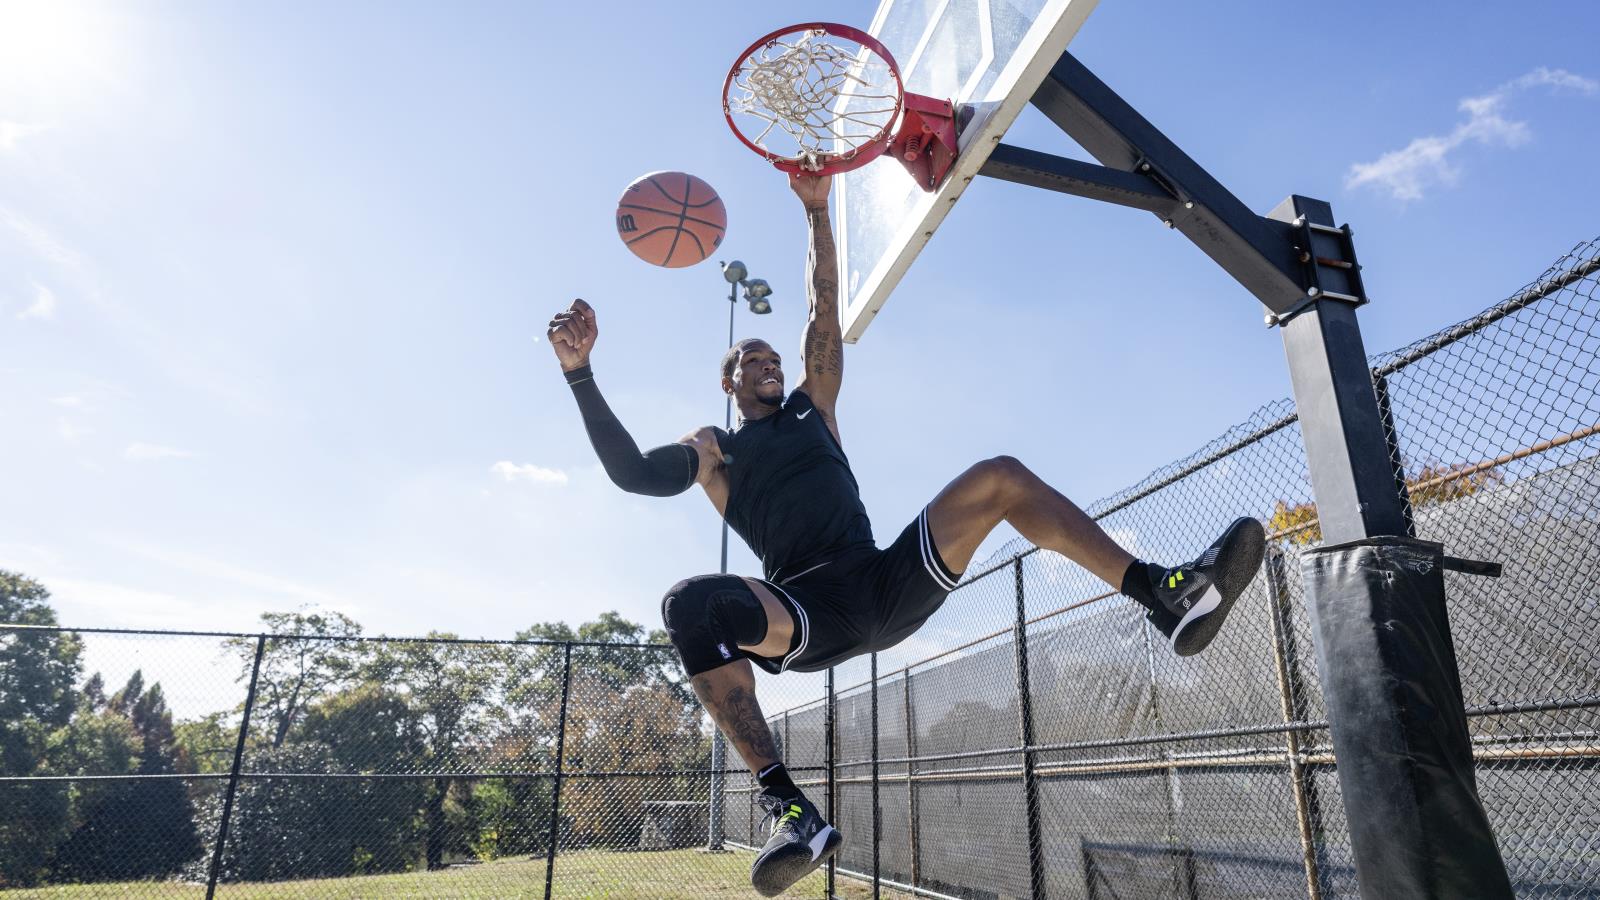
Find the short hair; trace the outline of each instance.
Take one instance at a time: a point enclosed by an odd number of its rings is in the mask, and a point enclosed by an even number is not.
[[[768,344],[763,339],[747,338],[739,341],[732,345],[722,358],[721,365],[721,373],[723,378],[731,378],[739,358],[749,344]]]

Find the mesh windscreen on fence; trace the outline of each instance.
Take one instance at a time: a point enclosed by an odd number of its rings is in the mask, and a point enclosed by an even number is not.
[[[724,759],[669,646],[634,643],[364,638],[335,629],[288,635],[150,633],[1,626],[0,895],[20,896],[497,897],[743,897],[752,850],[766,840],[754,780],[731,752]],[[978,566],[916,637],[821,676],[761,677],[759,694],[784,762],[847,837],[833,873],[808,876],[788,896],[891,896],[1105,898],[1357,897],[1353,862],[1307,617],[1299,557],[1321,537],[1293,404],[1279,400],[1199,450],[1088,510],[1112,536],[1143,559],[1187,559],[1238,515],[1268,523],[1268,559],[1212,646],[1200,657],[1176,659],[1129,601],[1060,556],[1016,543]],[[1478,786],[1519,896],[1600,896],[1600,401],[1600,240],[1577,247],[1525,290],[1474,318],[1372,362],[1417,532],[1457,556],[1503,563],[1501,579],[1447,575],[1452,627],[1478,765]]]

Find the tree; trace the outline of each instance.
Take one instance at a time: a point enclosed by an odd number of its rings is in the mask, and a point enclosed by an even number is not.
[[[230,772],[238,734],[238,723],[230,721],[231,714],[227,712],[214,712],[195,719],[177,723],[174,728],[174,738],[178,771],[187,774],[217,774]]]
[[[323,700],[308,711],[298,739],[326,745],[339,770],[348,773],[403,773],[415,771],[426,753],[421,728],[405,697],[380,683],[366,682]],[[348,874],[367,874],[408,869],[415,861],[416,813],[425,800],[422,783],[408,779],[346,780],[328,785],[342,792],[348,826],[331,835],[349,865]]]
[[[74,710],[74,686],[81,669],[82,642],[71,632],[39,631],[0,631],[0,776],[49,774],[45,769],[49,733],[67,724]],[[33,885],[43,873],[49,853],[68,827],[69,802],[66,784],[0,784],[0,887]],[[58,624],[44,585],[21,574],[0,569],[0,624],[54,626]]]
[[[342,876],[351,873],[352,859],[340,836],[361,814],[350,805],[349,782],[341,778],[321,782],[303,778],[252,778],[239,781],[230,824],[227,851],[223,856],[221,878],[226,881],[260,881]],[[328,746],[312,741],[290,741],[280,748],[265,747],[253,754],[252,763],[263,771],[308,774],[336,773],[339,769]],[[216,833],[221,809],[220,802],[203,808],[199,826],[207,833]],[[190,868],[191,877],[205,877],[205,860]]]
[[[708,763],[709,739],[701,730],[701,712],[691,690],[681,678],[676,658],[669,646],[658,649],[626,645],[666,642],[664,632],[650,632],[612,611],[573,630],[560,623],[542,623],[518,634],[518,638],[586,642],[573,648],[565,737],[565,767],[568,771],[601,772],[701,769]],[[637,846],[644,800],[679,797],[688,786],[688,779],[595,778],[570,780],[564,789],[562,805],[568,840],[578,845]],[[558,719],[562,672],[559,656],[536,683],[520,683],[511,703],[551,723]],[[531,701],[531,707],[521,707],[518,701]]]
[[[158,777],[126,781],[80,783],[75,789],[72,832],[54,854],[53,873],[58,880],[85,882],[160,877],[176,874],[202,853],[189,796],[182,781]],[[53,737],[52,761],[59,774],[134,774],[149,776],[175,775],[178,755],[172,718],[159,683],[145,687],[141,671],[135,671],[125,686],[107,699],[98,691],[86,691],[72,722]]]
[[[347,681],[357,667],[363,649],[361,644],[341,639],[360,635],[361,625],[341,613],[268,612],[259,617],[271,635],[265,643],[257,680],[256,702],[253,715],[259,717],[270,736],[270,747],[277,748],[284,744],[296,722],[310,704]],[[252,637],[229,638],[223,645],[242,659],[241,681],[248,682],[254,669],[257,640]]]
[[[492,739],[495,724],[506,721],[500,704],[508,657],[503,645],[456,643],[455,635],[433,632],[427,636],[444,642],[395,641],[378,645],[362,668],[364,678],[400,689],[421,732],[424,747],[417,770],[439,773],[431,782],[424,806],[425,858],[429,869],[443,868],[446,852],[466,854],[471,850],[463,828],[451,826],[451,819],[464,820],[467,812],[460,801],[447,810],[456,778],[449,773],[470,769]]]

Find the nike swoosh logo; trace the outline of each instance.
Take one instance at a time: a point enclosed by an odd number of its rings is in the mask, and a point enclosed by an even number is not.
[[[796,419],[802,420],[808,416],[813,410],[809,409],[804,412],[797,414]]]

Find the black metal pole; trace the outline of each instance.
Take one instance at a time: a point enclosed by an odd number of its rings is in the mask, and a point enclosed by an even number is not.
[[[729,331],[728,346],[730,350],[734,343],[734,333],[737,290],[737,282],[730,284],[729,307]],[[721,543],[721,563],[720,572],[724,574],[728,572],[729,524],[724,519],[722,528]],[[732,431],[732,394],[726,396],[725,409],[725,430]]]
[[[1280,710],[1286,723],[1303,721],[1299,696],[1301,686],[1298,682],[1288,595],[1288,581],[1282,549],[1270,545],[1263,563],[1269,605],[1272,645],[1280,694]],[[1285,749],[1295,804],[1308,900],[1321,900],[1321,879],[1317,848],[1318,835],[1321,831],[1320,814],[1313,799],[1311,785],[1302,756],[1301,734],[1293,729],[1284,731]]]
[[[1292,195],[1268,216],[1291,227],[1306,266],[1321,286],[1308,289],[1309,304],[1280,322],[1324,545],[1303,555],[1307,601],[1359,886],[1363,897],[1510,897],[1513,893],[1489,821],[1476,790],[1475,769],[1441,575],[1443,547],[1411,538],[1412,522],[1394,438],[1368,364],[1352,299],[1365,299],[1349,228],[1336,226],[1328,203]]]
[[[870,701],[871,737],[871,792],[872,814],[872,898],[876,900],[880,897],[880,859],[881,827],[879,745],[878,666],[878,654],[874,651],[870,656],[871,696]]]
[[[920,886],[920,849],[918,835],[918,816],[916,766],[917,747],[911,685],[912,672],[908,666],[903,677],[907,757],[908,821],[908,834],[911,886],[915,888]]]
[[[1019,556],[1014,563],[1016,608],[1014,636],[1019,715],[1019,728],[1022,747],[1022,766],[1031,889],[1031,896],[1042,900],[1047,893],[1039,811],[1038,789],[1035,771],[1034,739],[1026,624],[1026,607],[1023,560]]]
[[[242,767],[242,761],[267,635],[259,634],[257,639],[250,681],[248,687],[228,783],[208,876],[206,900],[213,898],[219,876],[236,791]]]
[[[1406,529],[1404,536],[1416,538],[1415,518],[1406,481],[1403,457],[1399,446],[1398,431],[1394,418],[1387,376],[1374,372],[1373,381],[1381,426],[1385,437],[1393,471],[1396,493],[1400,498]]]
[[[707,851],[713,852],[722,850],[724,837],[725,775],[727,751],[726,740],[719,728],[713,722],[711,763],[712,773],[708,812],[708,832]],[[720,564],[719,573],[728,574],[729,526],[724,518],[721,530]],[[738,283],[733,281],[730,285],[729,306],[729,331],[728,348],[733,347],[736,301]],[[725,405],[725,430],[731,430],[732,396],[727,395]]]
[[[564,745],[571,677],[571,643],[563,645],[563,678],[561,700],[558,717],[558,739],[556,751],[556,768],[549,825],[549,845],[547,851],[547,861],[544,900],[551,900],[553,887],[553,872],[559,836],[559,816],[564,767]]]
[[[830,823],[836,821],[835,729],[836,725],[835,706],[835,671],[833,667],[828,667],[826,677],[825,734],[826,798],[827,818]],[[833,854],[828,861],[826,879],[826,890],[829,900],[833,898],[836,884],[837,854]]]
[[[1319,287],[1299,313],[1279,321],[1322,535],[1328,545],[1370,537],[1407,535],[1407,517],[1403,495],[1397,491],[1394,467],[1356,314],[1356,304],[1327,297]],[[1290,225],[1328,292],[1360,290],[1359,281],[1351,282],[1350,270],[1319,264],[1324,259],[1339,261],[1354,254],[1348,231],[1336,227],[1329,203],[1296,195],[1285,199],[1267,218]]]

